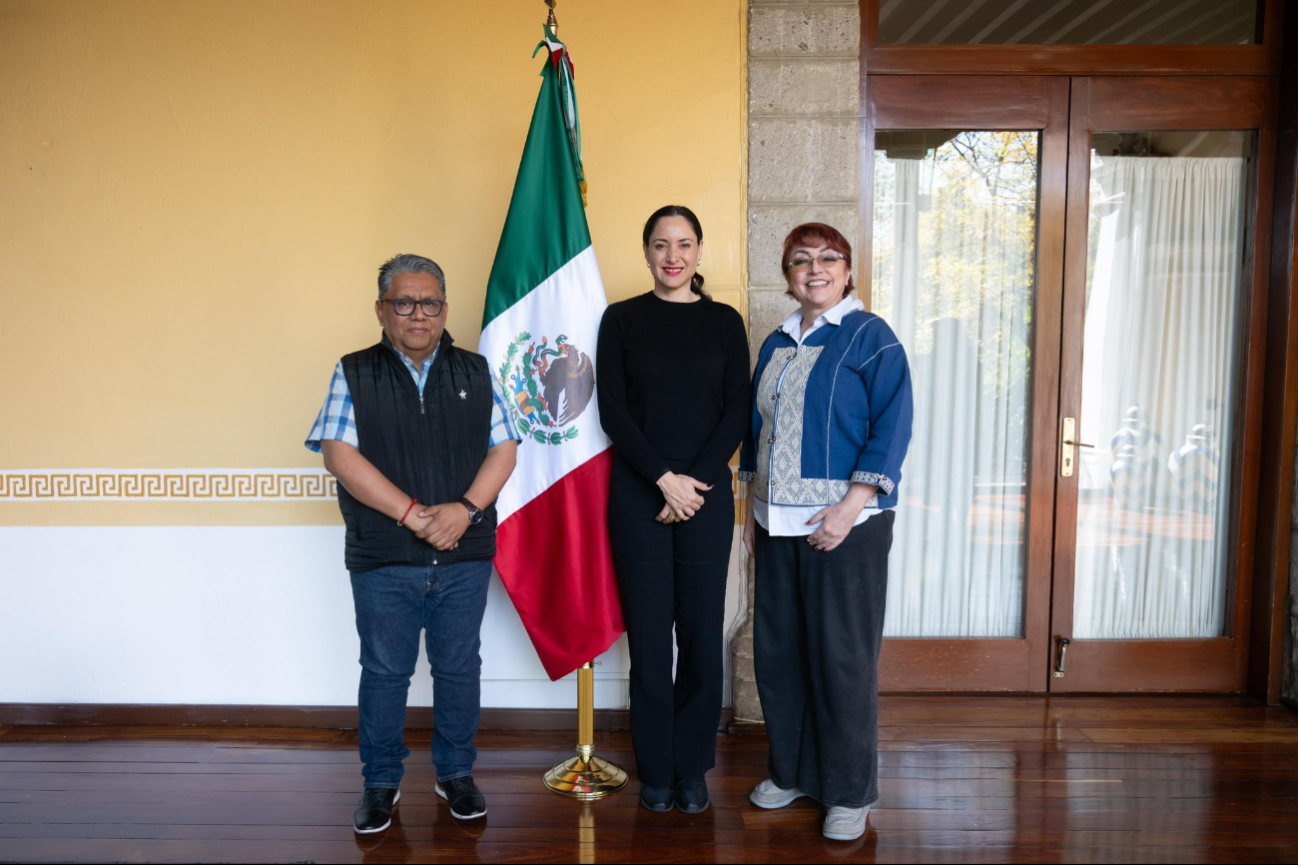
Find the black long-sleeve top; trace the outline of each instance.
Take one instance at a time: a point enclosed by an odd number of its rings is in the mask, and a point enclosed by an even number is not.
[[[613,442],[617,454],[652,485],[667,471],[681,472],[702,481],[714,482],[721,476],[747,430],[751,413],[751,389],[747,337],[741,315],[729,306],[704,298],[688,303],[667,302],[651,292],[609,306],[602,319],[598,341],[597,397],[602,426]]]

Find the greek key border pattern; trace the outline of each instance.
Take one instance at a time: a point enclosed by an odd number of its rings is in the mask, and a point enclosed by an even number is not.
[[[333,501],[337,495],[337,480],[327,472],[317,469],[54,469],[0,470],[0,502],[80,501]]]

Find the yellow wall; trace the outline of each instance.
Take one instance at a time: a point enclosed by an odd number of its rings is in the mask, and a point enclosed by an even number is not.
[[[463,346],[476,347],[484,289],[537,90],[540,59],[531,57],[545,12],[539,0],[0,0],[0,468],[309,467],[319,461],[301,447],[337,358],[378,338],[371,310],[377,264],[398,251],[430,255],[448,272],[449,328]],[[744,4],[741,0],[561,1],[560,33],[574,55],[590,193],[588,218],[610,301],[648,290],[638,237],[644,217],[660,204],[680,202],[695,208],[705,226],[705,274],[714,296],[743,307]],[[0,524],[92,522],[311,522],[337,519],[333,505],[3,504]]]

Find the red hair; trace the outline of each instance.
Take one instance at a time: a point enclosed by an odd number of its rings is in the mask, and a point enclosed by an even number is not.
[[[848,272],[848,278],[842,297],[846,297],[854,288],[852,273],[852,252],[849,242],[839,231],[827,224],[815,222],[801,224],[794,228],[785,239],[781,259],[781,270],[787,274],[793,249],[798,247],[813,248],[826,247],[842,255]],[[786,290],[786,294],[793,297],[792,290]]]

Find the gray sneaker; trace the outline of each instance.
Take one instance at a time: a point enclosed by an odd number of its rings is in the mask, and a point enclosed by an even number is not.
[[[865,832],[867,818],[870,811],[870,805],[856,808],[837,806],[831,806],[825,818],[822,829],[824,837],[834,840],[853,840],[862,836]]]
[[[770,778],[760,783],[750,794],[750,801],[756,806],[766,809],[776,809],[784,807],[807,794],[797,788],[781,788]]]

